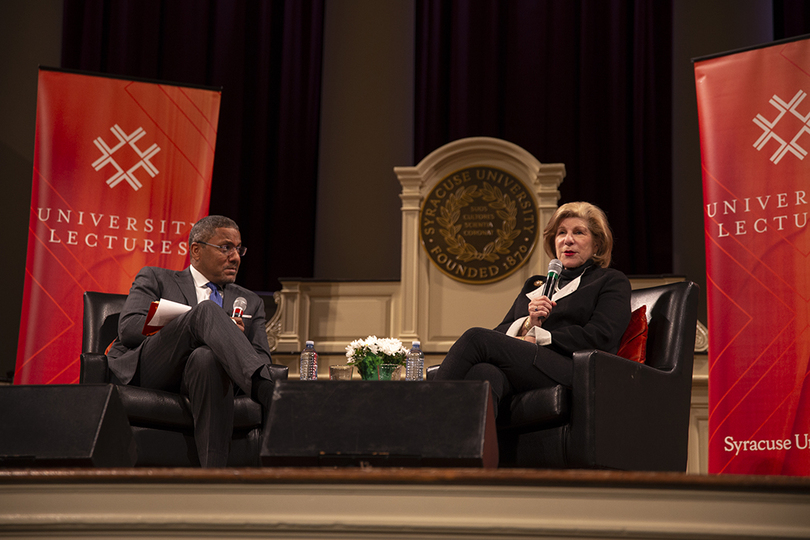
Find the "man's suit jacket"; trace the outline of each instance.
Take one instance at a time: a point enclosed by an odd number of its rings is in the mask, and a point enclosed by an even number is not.
[[[125,384],[132,380],[139,362],[142,345],[147,338],[142,332],[148,311],[153,301],[164,299],[191,306],[197,305],[197,297],[193,279],[189,267],[182,271],[176,271],[155,267],[144,267],[136,276],[120,316],[118,327],[118,335],[107,354],[111,371]],[[262,299],[251,291],[235,284],[230,284],[225,287],[223,298],[223,307],[230,316],[234,300],[240,296],[246,298],[247,306],[242,317],[245,327],[245,335],[259,354],[266,357],[267,363],[271,363],[271,356],[266,334],[266,325],[264,305]]]

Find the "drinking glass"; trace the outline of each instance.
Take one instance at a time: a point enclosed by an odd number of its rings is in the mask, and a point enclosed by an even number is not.
[[[329,366],[330,380],[351,380],[353,373],[353,365],[334,365],[333,366]]]
[[[400,380],[400,376],[401,366],[398,364],[380,364],[378,367],[378,380]]]

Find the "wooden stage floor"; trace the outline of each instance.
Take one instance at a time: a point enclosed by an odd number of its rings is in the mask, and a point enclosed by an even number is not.
[[[810,478],[762,476],[729,476],[578,470],[374,468],[339,468],[131,469],[0,469],[0,537],[9,538],[438,538],[536,538],[731,539],[810,538]]]

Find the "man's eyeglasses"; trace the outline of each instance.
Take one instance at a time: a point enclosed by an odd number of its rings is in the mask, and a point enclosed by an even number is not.
[[[195,243],[207,245],[219,249],[223,255],[227,256],[234,250],[238,253],[240,257],[245,255],[247,250],[246,246],[235,246],[227,244],[225,245],[217,245],[201,241],[198,241]]]

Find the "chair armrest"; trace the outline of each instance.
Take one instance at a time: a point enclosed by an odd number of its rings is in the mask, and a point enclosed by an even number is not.
[[[101,353],[82,353],[80,359],[80,383],[84,384],[101,383],[110,383],[110,373],[108,367],[108,363],[106,355]]]
[[[84,384],[93,383],[107,383],[111,382],[111,373],[108,366],[108,361],[105,354],[97,353],[81,353],[80,383]],[[267,364],[274,381],[283,380],[288,380],[289,367],[279,364]]]
[[[597,350],[575,352],[573,357],[574,369],[572,388],[572,411],[568,445],[571,467],[602,467],[626,470],[662,470],[685,471],[688,445],[689,410],[691,397],[691,368],[687,373],[680,370],[671,372],[658,369]]]
[[[266,364],[269,370],[272,377],[273,381],[288,380],[289,367],[284,365],[278,364]]]

